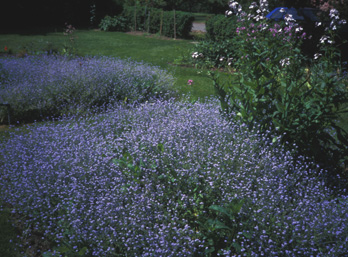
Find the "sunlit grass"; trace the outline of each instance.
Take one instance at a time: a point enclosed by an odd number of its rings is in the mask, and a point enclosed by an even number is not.
[[[38,33],[33,35],[23,34],[3,34],[0,38],[0,48],[2,52],[5,45],[12,53],[22,55],[26,53],[36,53],[44,51],[61,51],[65,43],[75,48],[78,54],[84,56],[108,56],[124,58],[130,58],[137,61],[144,61],[168,70],[174,75],[177,80],[173,86],[183,94],[190,93],[194,99],[201,98],[214,94],[211,80],[207,77],[203,77],[196,72],[200,72],[193,67],[186,67],[174,65],[175,60],[181,56],[189,56],[194,45],[192,40],[175,39],[162,39],[157,36],[149,36],[145,34],[134,35],[118,32],[107,32],[95,30],[78,30],[76,33],[76,38],[73,44],[69,43],[69,38],[63,35],[63,32]],[[194,84],[187,88],[187,81],[190,79],[194,80]]]

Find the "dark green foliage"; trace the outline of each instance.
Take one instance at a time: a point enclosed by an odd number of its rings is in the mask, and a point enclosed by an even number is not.
[[[218,68],[226,67],[227,64],[234,60],[232,59],[239,55],[236,52],[236,48],[233,40],[215,41],[206,40],[201,42],[195,46],[195,52],[204,54],[202,58],[198,57],[199,58],[192,58],[193,63],[198,67],[207,68],[217,67]]]
[[[234,113],[252,128],[256,124],[260,124],[263,130],[271,130],[273,134],[279,134],[283,144],[293,150],[296,145],[295,151],[297,155],[307,157],[323,168],[330,170],[329,183],[337,183],[333,177],[338,174],[345,178],[343,167],[344,161],[347,165],[348,147],[348,134],[337,123],[342,113],[346,113],[348,100],[347,87],[347,78],[339,72],[341,68],[339,64],[326,61],[314,62],[306,69],[302,68],[301,55],[297,56],[296,61],[285,67],[277,66],[277,62],[273,63],[262,61],[262,52],[259,59],[249,59],[248,63],[239,67],[239,72],[232,75],[238,79],[233,79],[229,85],[222,85],[216,80],[215,87],[220,99],[222,108],[228,113]],[[343,179],[339,182],[345,183]]]
[[[13,29],[26,29],[36,27],[41,27],[64,26],[65,22],[72,24],[77,27],[85,27],[94,25],[91,21],[93,15],[93,23],[98,24],[104,15],[114,15],[120,13],[122,10],[122,5],[115,0],[100,0],[96,1],[92,0],[70,0],[52,1],[34,0],[30,1],[14,0],[12,1],[6,1],[1,5],[2,15],[0,15],[0,30],[9,31]],[[94,4],[94,13],[92,13],[92,7]]]
[[[145,7],[137,6],[124,6],[123,10],[122,15],[127,21],[131,30],[137,30],[144,31],[145,29],[146,15],[145,11],[146,13]],[[154,15],[155,17],[151,17],[154,12],[150,12],[151,14],[150,22],[153,21],[153,22],[158,21],[156,22],[160,21],[155,19],[157,18],[155,18],[158,15]],[[151,26],[149,26],[149,32],[152,32],[154,28]]]
[[[116,16],[112,17],[108,16],[105,16],[101,21],[99,25],[99,27],[101,30],[108,31],[119,31],[124,32],[128,30],[128,27],[127,22],[125,18],[121,16]]]
[[[14,241],[16,237],[16,233],[15,229],[12,225],[11,222],[11,218],[10,209],[8,208],[4,208],[0,213],[0,226],[1,230],[0,237],[0,256],[18,256],[20,255],[15,253],[15,247],[14,243],[10,243],[10,241]]]
[[[241,210],[244,204],[245,200],[233,199],[229,204],[225,206],[211,205],[206,213],[198,218],[197,225],[198,223],[198,229],[206,242],[207,246],[205,250],[205,256],[216,256],[221,249],[230,250],[234,253],[240,253],[241,248],[242,248],[237,238],[250,238],[250,235],[246,232],[240,232],[244,229],[240,228],[248,224],[248,218],[245,214],[241,214]]]
[[[215,15],[207,20],[206,25],[206,41],[201,42],[195,46],[195,52],[203,54],[203,56],[194,59],[194,63],[201,67],[209,67],[207,68],[216,67],[220,68],[223,67],[230,66],[233,59],[240,55],[238,53],[238,48],[235,43],[233,38],[237,36],[236,32],[237,26],[237,20],[236,16],[226,17],[223,15]]]
[[[126,19],[132,30],[141,30],[150,33],[160,33],[165,36],[174,37],[174,11],[163,11],[159,9],[153,8],[142,7],[136,6],[125,6],[122,14]],[[188,37],[191,30],[194,17],[191,13],[176,11],[175,13],[176,33],[176,37],[184,38]]]
[[[187,38],[192,28],[192,24],[194,20],[194,16],[191,14],[186,12],[176,11],[175,14],[176,32],[176,36],[182,38]],[[165,12],[163,17],[163,34],[166,36],[173,37],[174,33],[174,11],[169,11],[171,12]]]
[[[226,17],[223,15],[214,15],[209,19],[207,20],[206,25],[206,38],[209,40],[220,41],[227,40],[233,38],[236,34],[236,29],[238,25],[236,19],[237,21],[237,16]]]
[[[282,23],[257,22],[245,19],[238,22],[236,36],[232,37],[230,44],[219,48],[216,42],[196,45],[196,63],[201,64],[211,64],[216,67],[227,66],[220,60],[234,58],[226,63],[233,68],[230,83],[225,84],[215,77],[215,88],[221,102],[222,109],[234,117],[238,117],[252,128],[258,123],[262,131],[271,131],[273,135],[279,135],[282,143],[299,156],[306,156],[321,167],[331,171],[331,178],[338,174],[346,176],[343,169],[348,160],[348,133],[338,126],[342,114],[348,111],[347,77],[341,62],[341,55],[337,46],[320,39],[324,32],[328,35],[322,38],[333,38],[336,42],[337,35],[334,30],[326,27],[316,32],[314,39],[305,39],[307,35],[294,25],[287,27]],[[318,53],[313,60],[314,53]],[[226,39],[219,42],[227,42]]]

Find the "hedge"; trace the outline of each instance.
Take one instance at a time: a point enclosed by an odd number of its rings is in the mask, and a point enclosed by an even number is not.
[[[223,15],[215,15],[206,21],[206,39],[216,41],[221,41],[233,38],[234,34],[235,35],[237,24],[236,20],[237,18],[236,16],[226,17]]]
[[[108,31],[120,31],[125,32],[129,30],[129,26],[126,19],[124,17],[120,16],[116,16],[112,17],[107,15],[101,21],[99,25],[99,27],[101,30]]]
[[[165,36],[174,37],[174,11],[162,11],[161,9],[129,6],[125,6],[123,11],[122,16],[125,17],[132,30],[142,30],[151,33],[160,33]],[[191,13],[179,11],[175,11],[176,32],[176,36],[182,38],[188,37],[191,30],[194,17]],[[136,15],[136,25],[135,22],[135,13]]]

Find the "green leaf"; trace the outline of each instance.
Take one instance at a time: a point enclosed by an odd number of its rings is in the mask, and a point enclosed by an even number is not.
[[[242,232],[242,234],[243,234],[245,238],[250,239],[251,238],[251,234],[247,232]]]
[[[235,242],[233,242],[232,245],[238,253],[239,252],[240,252],[242,248],[239,243]]]
[[[273,143],[274,143],[278,141],[278,137],[273,137],[272,142]]]
[[[79,256],[84,256],[88,249],[86,248],[88,247],[84,247],[78,252]]]
[[[223,223],[218,220],[214,220],[214,227],[217,229],[224,229],[231,230],[231,228],[227,226]]]
[[[218,211],[216,212],[222,213],[228,216],[231,216],[230,212],[225,208],[221,206],[215,205],[213,205],[208,208],[211,210]]]
[[[164,145],[162,143],[158,143],[157,147],[160,152],[163,153],[164,151]]]

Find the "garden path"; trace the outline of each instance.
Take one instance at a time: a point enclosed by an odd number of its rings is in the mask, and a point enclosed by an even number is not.
[[[199,31],[206,32],[206,28],[205,23],[199,23],[193,22],[192,31]]]

